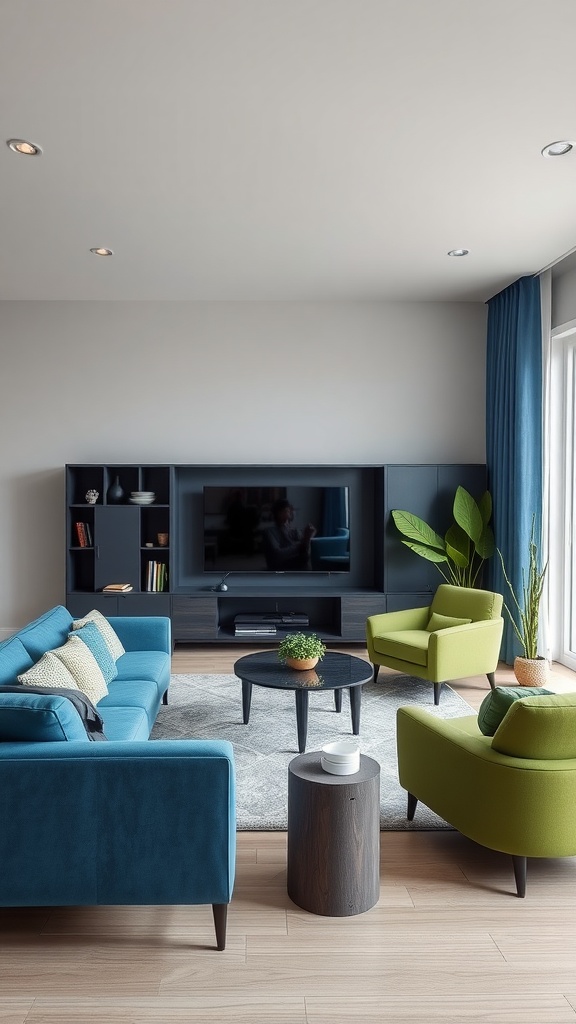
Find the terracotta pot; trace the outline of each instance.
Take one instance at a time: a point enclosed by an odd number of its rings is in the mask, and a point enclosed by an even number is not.
[[[547,659],[540,657],[533,659],[529,659],[522,657],[516,657],[514,661],[514,673],[518,682],[522,686],[534,687],[539,686],[545,686],[549,680],[550,667]]]
[[[313,668],[317,665],[319,658],[317,657],[310,658],[299,659],[293,658],[286,658],[285,661],[286,665],[297,670],[309,670]]]

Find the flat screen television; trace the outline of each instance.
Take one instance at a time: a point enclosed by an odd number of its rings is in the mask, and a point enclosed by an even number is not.
[[[345,573],[350,571],[349,491],[347,487],[291,485],[284,486],[204,486],[203,494],[204,571],[212,573]]]

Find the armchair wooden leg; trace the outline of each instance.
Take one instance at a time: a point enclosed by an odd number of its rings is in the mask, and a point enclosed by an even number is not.
[[[493,672],[491,673],[487,673],[487,677],[490,684],[491,690],[495,690],[496,686],[495,679],[495,673]]]
[[[414,817],[418,801],[416,797],[413,794],[409,793],[407,795],[407,819],[411,822],[414,818]]]
[[[212,904],[212,909],[216,936],[217,948],[220,952],[225,949],[226,941],[227,910],[228,904]]]
[[[373,667],[373,682],[376,682],[377,680],[378,675],[380,667],[378,664],[374,664]]]
[[[168,691],[166,690],[163,695],[162,701],[163,705],[168,705]]]
[[[437,683],[434,683],[434,703],[436,706],[439,705],[440,699],[441,689],[443,684],[441,682]]]
[[[517,891],[517,896],[521,898],[525,897],[526,891],[527,858],[525,857],[513,855],[512,858]]]

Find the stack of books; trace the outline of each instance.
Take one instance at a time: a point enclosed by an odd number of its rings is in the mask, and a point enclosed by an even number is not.
[[[109,584],[103,587],[103,592],[128,592],[133,590],[133,585],[126,583],[112,583],[114,584]]]

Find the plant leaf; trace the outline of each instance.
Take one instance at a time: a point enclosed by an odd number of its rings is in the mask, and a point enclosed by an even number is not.
[[[429,547],[411,541],[403,540],[402,543],[419,555],[432,562],[439,563],[448,561],[446,554]]]
[[[464,534],[464,530],[454,521],[451,526],[446,531],[446,550],[450,549],[449,553],[451,558],[464,569],[470,559],[470,545],[469,538]],[[453,558],[452,551],[457,551],[460,559]]]
[[[485,523],[484,528],[480,537],[476,544],[476,550],[481,559],[486,559],[493,556],[495,548],[495,542],[492,529],[489,524]]]
[[[459,485],[455,495],[453,509],[454,518],[456,522],[475,543],[479,540],[483,529],[483,523],[481,514],[477,504],[474,499],[465,488]]]
[[[478,503],[478,507],[485,527],[489,522],[492,515],[492,498],[489,491],[485,491]]]
[[[432,548],[441,553],[445,553],[445,546],[443,538],[430,527],[419,517],[404,510],[392,510],[392,516],[396,526],[400,533],[412,540]]]

